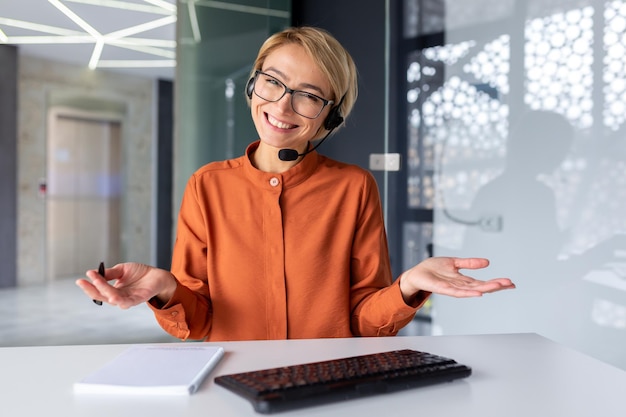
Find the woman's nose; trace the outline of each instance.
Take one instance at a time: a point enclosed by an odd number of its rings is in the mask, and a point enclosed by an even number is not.
[[[286,112],[293,111],[292,104],[292,97],[291,93],[287,92],[283,96],[278,102],[279,105],[283,111],[284,112]]]

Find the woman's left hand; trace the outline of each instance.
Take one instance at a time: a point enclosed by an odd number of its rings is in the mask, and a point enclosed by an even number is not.
[[[400,277],[400,288],[406,302],[420,291],[423,291],[460,298],[469,297],[479,297],[486,293],[515,288],[515,284],[509,278],[497,278],[484,281],[475,279],[458,272],[462,269],[481,269],[489,266],[489,260],[484,258],[431,257],[425,260],[403,273]]]

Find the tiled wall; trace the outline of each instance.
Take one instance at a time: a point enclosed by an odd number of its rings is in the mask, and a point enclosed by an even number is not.
[[[151,262],[153,191],[153,164],[155,99],[154,80],[104,71],[93,71],[80,67],[22,55],[19,61],[18,148],[18,255],[17,265],[19,286],[46,283],[45,224],[45,199],[39,194],[38,183],[46,174],[46,129],[48,110],[58,97],[65,97],[65,104],[73,102],[79,108],[86,103],[119,103],[124,110],[122,150],[124,195],[122,203],[122,233],[121,237],[122,255],[120,261]],[[110,109],[82,109],[81,110],[108,110]]]

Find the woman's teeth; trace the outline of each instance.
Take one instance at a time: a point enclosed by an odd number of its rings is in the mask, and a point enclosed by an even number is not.
[[[293,125],[281,122],[268,115],[268,120],[271,125],[277,127],[281,129],[290,129],[294,127],[296,125]]]

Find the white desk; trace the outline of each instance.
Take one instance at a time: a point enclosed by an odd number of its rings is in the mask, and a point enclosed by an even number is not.
[[[473,375],[463,380],[395,393],[276,414],[280,416],[412,416],[517,417],[555,417],[626,416],[626,372],[610,366],[533,334],[500,335],[370,338],[218,343],[226,349],[226,356],[195,395],[182,398],[129,397],[86,397],[73,394],[73,383],[126,349],[127,345],[110,345],[0,348],[0,415],[13,417],[24,416],[102,417],[261,416],[254,412],[250,403],[212,382],[216,375],[402,348],[410,348],[447,356],[473,368]]]

